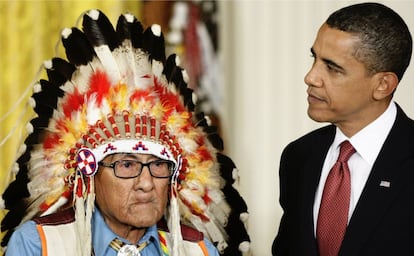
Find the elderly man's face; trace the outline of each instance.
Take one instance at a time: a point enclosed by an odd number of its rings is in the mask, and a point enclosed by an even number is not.
[[[151,176],[148,167],[144,167],[141,174],[137,178],[124,179],[116,177],[112,168],[101,166],[95,177],[96,202],[106,222],[113,231],[126,239],[131,229],[144,230],[158,222],[163,216],[168,200],[169,178],[155,178]],[[109,164],[121,160],[137,160],[144,163],[157,160],[156,156],[141,154],[115,154],[106,157],[102,162]]]

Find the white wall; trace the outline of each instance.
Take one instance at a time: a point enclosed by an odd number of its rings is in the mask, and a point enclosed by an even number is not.
[[[249,229],[252,241],[253,254],[257,256],[271,255],[271,245],[277,230],[281,214],[278,202],[279,193],[278,168],[281,151],[292,140],[319,126],[307,117],[306,86],[302,80],[311,64],[310,50],[319,27],[333,10],[357,1],[309,1],[287,0],[259,1],[220,1],[221,15],[221,46],[223,62],[223,70],[226,92],[222,116],[223,128],[226,150],[238,166],[240,173],[240,190],[247,202],[250,212]],[[397,91],[395,100],[414,118],[414,64],[412,64]],[[414,0],[388,0],[383,2],[398,12],[406,21],[414,33]]]

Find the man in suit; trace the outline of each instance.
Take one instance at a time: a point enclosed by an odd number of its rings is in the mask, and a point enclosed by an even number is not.
[[[393,100],[393,95],[410,61],[412,50],[412,38],[407,26],[400,16],[388,7],[375,3],[363,3],[349,6],[334,12],[320,28],[311,50],[314,60],[312,67],[305,77],[305,82],[308,86],[308,116],[318,122],[327,122],[332,124],[311,132],[289,144],[282,153],[280,164],[280,204],[284,211],[272,249],[273,255],[298,255],[303,256],[322,255],[365,255],[414,255],[414,123]],[[355,151],[346,162],[348,173],[350,188],[347,193],[347,205],[345,210],[338,210],[344,200],[327,207],[327,212],[335,212],[326,223],[330,226],[324,236],[319,233],[323,228],[322,204],[331,169],[340,154],[340,146],[343,141],[349,141]],[[340,215],[345,213],[345,221],[342,233],[336,247],[332,246],[335,242],[325,240],[333,239],[340,228],[331,227],[341,222]],[[332,193],[332,200],[338,199],[339,194]],[[343,178],[346,172],[342,171]]]

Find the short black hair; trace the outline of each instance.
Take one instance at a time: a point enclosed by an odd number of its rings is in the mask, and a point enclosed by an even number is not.
[[[355,51],[354,56],[365,65],[368,71],[372,74],[388,71],[393,72],[397,75],[398,79],[401,80],[410,62],[412,51],[412,37],[407,25],[401,17],[394,11],[388,7],[378,3],[362,3],[351,5],[338,10],[330,15],[326,22],[327,26],[355,35],[360,39],[358,44],[355,47]]]

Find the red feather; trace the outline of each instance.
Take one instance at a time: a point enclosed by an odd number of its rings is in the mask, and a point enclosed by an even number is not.
[[[131,95],[130,99],[131,103],[133,102],[137,102],[144,98],[144,99],[152,101],[155,98],[152,94],[151,96],[151,92],[147,90],[137,90]]]
[[[54,147],[59,143],[60,139],[60,138],[59,134],[54,133],[50,133],[45,139],[43,145],[44,149],[49,149]]]
[[[97,71],[91,76],[90,81],[90,87],[88,93],[87,92],[88,97],[88,99],[91,94],[96,94],[97,96],[97,104],[100,105],[102,101],[102,100],[108,93],[111,87],[109,79],[106,73],[105,73],[101,71]]]
[[[182,112],[186,111],[186,109],[182,103],[180,96],[171,92],[170,93],[167,89],[158,79],[154,78],[154,91],[158,93],[161,102],[166,111],[164,118],[165,120],[174,110],[177,112]]]
[[[207,189],[206,191],[202,198],[203,198],[203,200],[206,204],[210,204],[212,201],[213,200],[209,197]]]
[[[213,156],[212,156],[210,151],[204,146],[202,146],[197,149],[197,153],[201,158],[203,160],[212,160],[213,158]]]
[[[61,130],[63,132],[68,132],[68,130],[66,124],[66,120],[59,119],[56,123],[56,128],[57,130]]]
[[[85,101],[84,95],[80,93],[79,92],[77,88],[76,87],[73,93],[74,94],[69,94],[66,99],[66,100],[62,105],[63,110],[65,117],[67,117],[69,120],[71,117],[72,112],[79,110],[83,105]]]

